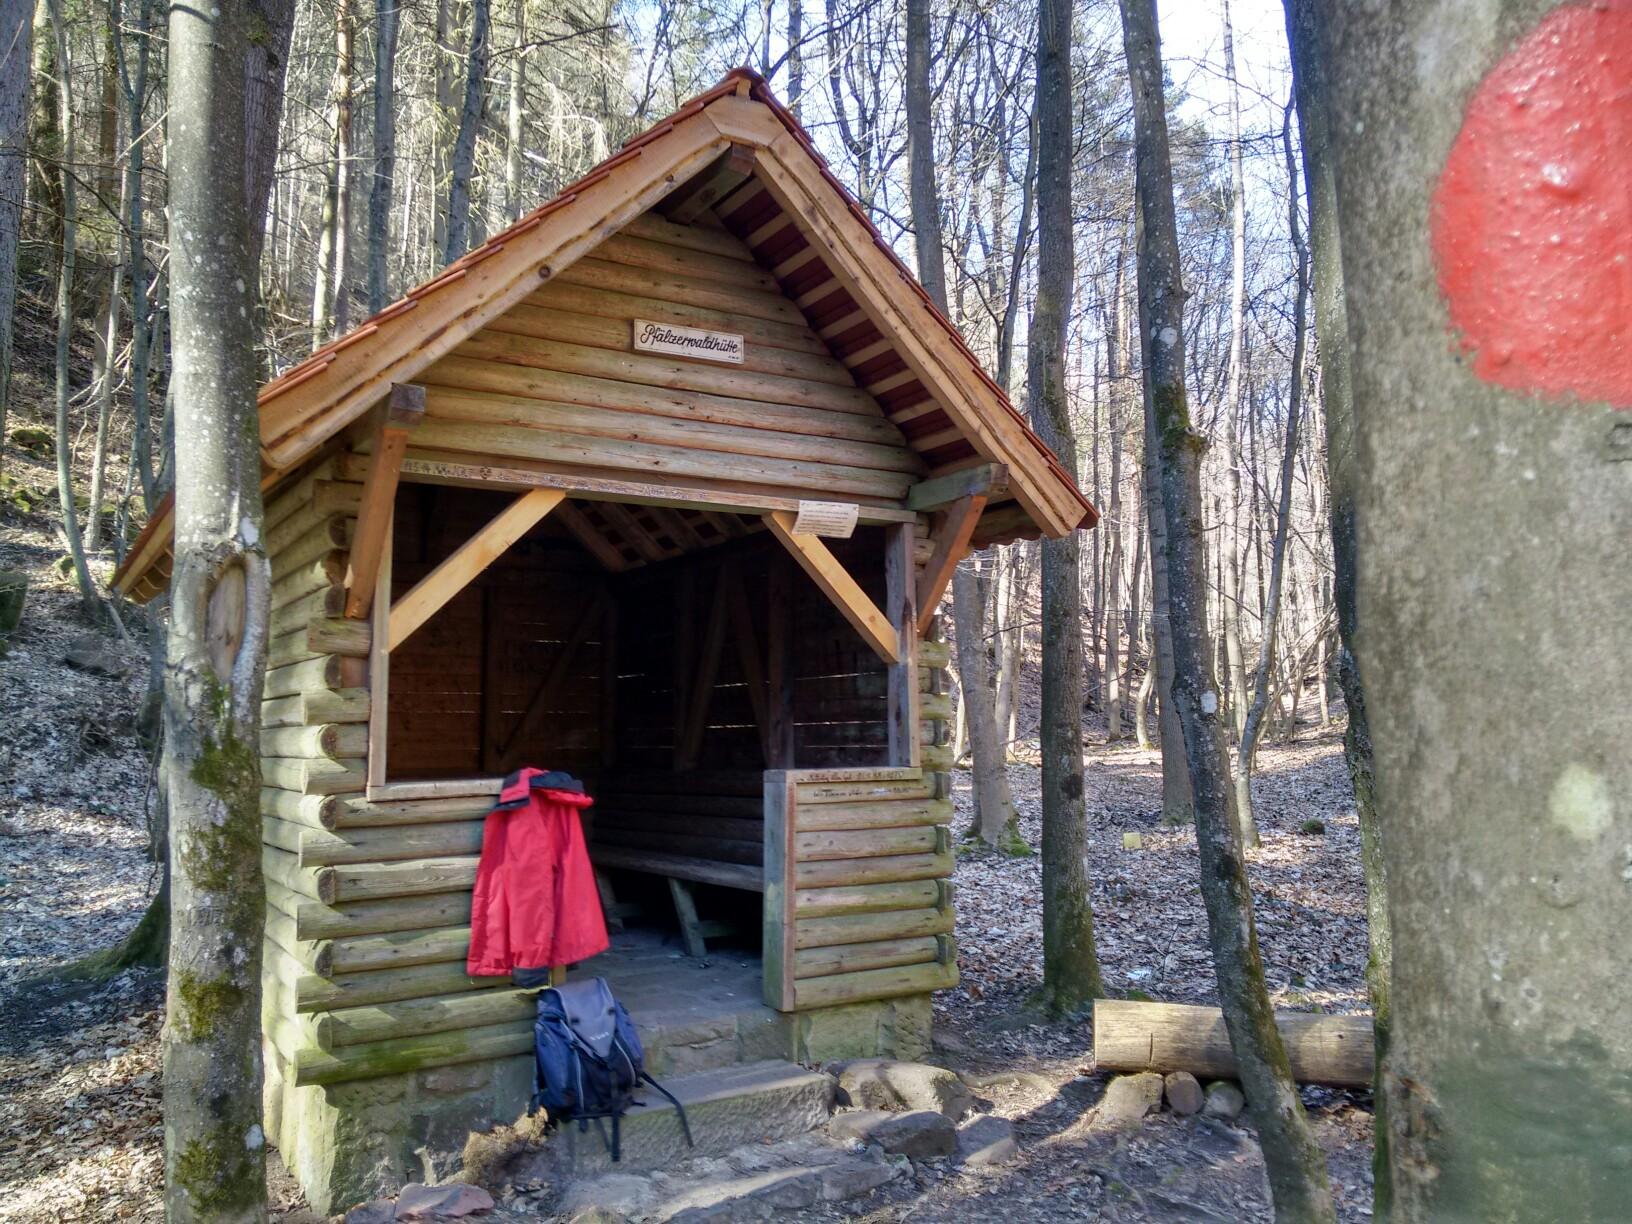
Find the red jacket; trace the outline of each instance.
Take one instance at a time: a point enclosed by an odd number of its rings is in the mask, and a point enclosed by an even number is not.
[[[507,975],[517,969],[534,969],[579,962],[605,950],[610,945],[578,812],[594,802],[571,776],[527,767],[508,777],[497,807],[487,816],[473,900],[467,972],[472,975]]]

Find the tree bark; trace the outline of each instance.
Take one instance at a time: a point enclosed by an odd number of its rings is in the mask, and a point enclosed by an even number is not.
[[[244,137],[243,168],[251,270],[259,269],[268,203],[274,175],[283,102],[285,73],[295,16],[295,0],[249,0],[248,17],[251,27],[244,42],[243,127]]]
[[[270,578],[262,528],[254,321],[258,219],[244,133],[248,98],[274,115],[281,107],[244,68],[260,28],[251,0],[223,0],[216,8],[176,5],[170,9],[169,132],[174,416],[178,458],[174,504],[175,562],[165,687],[165,772],[169,800],[172,916],[164,1055],[167,1215],[172,1221],[258,1221],[265,1218],[264,1136],[261,1130],[260,964],[264,897],[260,859],[258,720],[268,627]]]
[[[396,151],[395,118],[395,75],[401,0],[375,0],[376,24],[375,73],[373,92],[374,127],[373,138],[373,170],[368,207],[368,301],[371,314],[381,311],[389,303],[388,252]]]
[[[101,604],[87,566],[73,490],[69,409],[71,395],[70,372],[70,348],[74,324],[73,290],[76,270],[77,216],[77,183],[75,174],[62,173],[61,177],[60,250],[57,263],[55,378],[55,412],[57,483],[62,528],[85,611],[93,618]],[[53,42],[58,125],[61,136],[60,156],[64,165],[73,165],[76,147],[72,105],[71,68],[61,0],[47,0]]]
[[[0,471],[3,467],[9,404],[19,246],[22,229],[31,92],[32,29],[33,4],[26,0],[0,0]]]
[[[1155,415],[1162,499],[1168,523],[1170,617],[1177,669],[1172,697],[1183,728],[1192,784],[1202,888],[1221,1005],[1267,1165],[1277,1220],[1336,1220],[1323,1155],[1304,1114],[1268,996],[1257,941],[1251,890],[1235,829],[1222,708],[1211,667],[1205,608],[1206,577],[1200,474],[1204,441],[1191,427],[1185,390],[1182,287],[1155,0],[1121,0],[1122,23],[1134,105],[1136,178],[1142,225],[1139,244],[1140,331],[1147,391]]]
[[[1006,761],[996,721],[984,633],[984,603],[971,559],[959,562],[953,577],[954,620],[960,680],[972,754],[977,830],[988,845],[1022,846],[1006,772]],[[907,118],[910,202],[920,283],[943,314],[948,310],[939,196],[936,181],[930,86],[930,39],[929,0],[908,0],[906,11],[906,75],[904,92]]]
[[[1338,627],[1336,672],[1346,711],[1345,755],[1354,792],[1367,894],[1368,961],[1365,974],[1374,1018],[1378,1067],[1384,1066],[1393,1022],[1390,985],[1393,947],[1384,844],[1374,781],[1372,745],[1364,691],[1354,653],[1357,629],[1355,496],[1356,441],[1353,388],[1330,107],[1331,86],[1327,40],[1318,0],[1284,0],[1309,210],[1315,320],[1319,342],[1321,399],[1327,440],[1327,487],[1333,568],[1332,596]],[[1390,1208],[1388,1093],[1375,1092],[1374,1187],[1377,1211],[1385,1218]]]
[[[470,220],[470,181],[474,171],[476,140],[485,108],[490,14],[490,0],[471,0],[472,23],[463,106],[451,158],[447,234],[443,256],[444,264],[450,264],[465,252],[469,244]]]
[[[1632,659],[1624,633],[1632,586],[1626,551],[1632,492],[1626,459],[1632,392],[1581,386],[1582,370],[1559,365],[1570,343],[1587,343],[1605,371],[1625,372],[1624,310],[1597,311],[1596,277],[1627,250],[1624,227],[1607,248],[1590,236],[1605,218],[1625,215],[1625,144],[1605,124],[1625,100],[1626,7],[1511,0],[1462,11],[1450,25],[1410,6],[1328,8],[1325,54],[1353,394],[1352,481],[1333,488],[1333,503],[1352,494],[1356,575],[1352,628],[1375,754],[1375,807],[1385,815],[1394,1010],[1381,1068],[1395,1219],[1622,1219],[1632,1192],[1632,1167],[1607,1155],[1632,1126],[1632,1101],[1622,1087],[1632,1055],[1632,987],[1623,960],[1632,792]],[[1460,287],[1435,247],[1468,234],[1445,217],[1448,161],[1473,151],[1502,198],[1537,203],[1492,225],[1475,253],[1490,279]],[[1548,317],[1526,359],[1512,365],[1496,340],[1453,332],[1450,313],[1489,309],[1500,324],[1499,291]],[[1577,141],[1580,127],[1602,142],[1588,160]]]
[[[333,129],[330,146],[331,159],[327,168],[313,296],[312,325],[312,346],[314,350],[347,327],[346,279],[351,198],[353,55],[354,34],[350,0],[336,0],[335,13],[336,67],[330,116]]]
[[[1083,667],[1079,536],[1074,532],[1058,540],[1042,540],[1042,617],[1043,647],[1040,742],[1042,761],[1043,1006],[1056,1015],[1076,1012],[1104,993],[1095,948],[1088,869],[1082,745]],[[1029,398],[1034,427],[1070,474],[1076,471],[1076,451],[1065,384],[1065,351],[1074,272],[1071,196],[1073,163],[1071,70],[1072,12],[1071,0],[1040,0],[1037,52],[1037,102],[1039,146],[1037,194],[1039,242],[1037,282],[1028,349]]]
[[[1256,753],[1267,726],[1271,681],[1277,665],[1276,646],[1281,617],[1283,580],[1291,515],[1292,487],[1302,411],[1306,339],[1306,299],[1309,277],[1309,252],[1303,237],[1299,216],[1297,168],[1292,149],[1289,117],[1282,134],[1289,186],[1288,231],[1295,254],[1293,338],[1285,438],[1262,625],[1262,644],[1241,737],[1237,746],[1234,778],[1238,811],[1247,813],[1238,819],[1239,828],[1257,830],[1252,813],[1251,783],[1256,763]],[[1294,726],[1298,677],[1294,676]]]
[[[516,43],[510,67],[508,86],[505,182],[507,219],[513,223],[523,212],[522,187],[522,149],[524,133],[526,78],[525,74],[526,0],[515,0],[512,12]]]

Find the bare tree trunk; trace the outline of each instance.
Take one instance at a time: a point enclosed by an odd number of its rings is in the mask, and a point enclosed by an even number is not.
[[[472,20],[464,98],[451,159],[447,233],[443,256],[444,264],[451,264],[465,252],[469,244],[470,220],[470,181],[474,172],[476,141],[485,108],[490,14],[490,0],[471,0]]]
[[[1104,635],[1104,670],[1108,743],[1123,739],[1120,643],[1122,619],[1123,509],[1121,493],[1122,405],[1127,374],[1126,343],[1129,334],[1125,314],[1124,276],[1126,259],[1119,248],[1110,310],[1107,317],[1108,445],[1108,484],[1105,521],[1101,529],[1106,545],[1103,615]]]
[[[62,247],[64,160],[62,143],[63,131],[59,116],[60,90],[45,86],[34,93],[27,147],[32,166],[28,179],[28,192],[33,232],[53,260],[59,257]],[[61,71],[56,40],[52,32],[49,5],[41,4],[34,14],[34,77],[43,83],[56,82]],[[60,273],[54,265],[50,270],[54,280]]]
[[[994,709],[984,630],[984,602],[971,558],[959,562],[953,577],[954,622],[964,709],[973,756],[973,777],[978,832],[989,845],[1021,846]],[[908,140],[910,200],[920,283],[940,310],[948,308],[938,192],[936,183],[930,89],[929,0],[909,0],[906,7],[907,55],[905,88]]]
[[[1145,452],[1142,474],[1151,566],[1153,656],[1151,666],[1156,678],[1157,725],[1162,757],[1163,822],[1170,825],[1188,824],[1193,819],[1191,787],[1183,735],[1172,696],[1175,666],[1170,617],[1168,538],[1166,512],[1162,502],[1158,457],[1160,442],[1147,380],[1142,396],[1145,421]]]
[[[93,381],[96,396],[97,420],[85,537],[86,547],[93,553],[100,549],[109,430],[113,405],[119,323],[120,284],[123,278],[123,268],[116,263],[110,274],[106,303],[98,335],[93,367]]]
[[[1147,389],[1156,419],[1161,492],[1169,526],[1170,616],[1177,667],[1173,697],[1183,728],[1192,781],[1200,875],[1221,1005],[1239,1072],[1260,1136],[1278,1221],[1335,1221],[1324,1157],[1305,1116],[1271,1007],[1258,949],[1251,891],[1239,842],[1235,834],[1225,733],[1206,631],[1206,582],[1200,478],[1204,439],[1191,428],[1184,377],[1183,301],[1161,62],[1154,0],[1120,0],[1134,108],[1137,188],[1142,217],[1139,257],[1140,329]]]
[[[345,280],[350,203],[350,174],[352,154],[353,26],[349,0],[336,0],[335,15],[336,66],[329,117],[332,127],[329,165],[327,165],[313,293],[311,346],[315,349],[346,328]]]
[[[1390,987],[1393,957],[1392,925],[1388,901],[1388,872],[1374,777],[1372,743],[1365,695],[1354,653],[1357,632],[1356,423],[1331,114],[1331,61],[1318,0],[1284,0],[1309,206],[1315,317],[1321,364],[1321,397],[1327,440],[1327,477],[1333,569],[1333,600],[1338,624],[1337,675],[1346,711],[1345,754],[1354,791],[1367,893],[1367,986],[1373,1013],[1378,1067],[1386,1064],[1393,1018]],[[1389,1095],[1378,1081],[1373,1165],[1376,1205],[1380,1218],[1386,1218],[1391,1202]]]
[[[1095,948],[1088,869],[1082,745],[1083,667],[1079,536],[1074,532],[1058,540],[1042,540],[1042,589],[1043,649],[1040,740],[1042,763],[1043,1006],[1056,1015],[1077,1012],[1104,992]],[[1064,376],[1066,343],[1074,270],[1071,210],[1072,163],[1071,0],[1040,0],[1037,61],[1039,259],[1028,358],[1029,399],[1035,429],[1073,475],[1077,465]]]
[[[1252,814],[1251,782],[1256,762],[1256,753],[1265,730],[1270,694],[1270,681],[1275,672],[1277,635],[1280,625],[1283,578],[1291,516],[1292,487],[1302,411],[1307,331],[1306,297],[1309,279],[1309,252],[1302,233],[1299,216],[1299,184],[1291,140],[1291,117],[1289,113],[1282,134],[1289,186],[1288,229],[1295,256],[1293,319],[1294,338],[1289,381],[1286,431],[1262,631],[1262,645],[1242,735],[1237,746],[1234,777],[1238,813],[1238,828],[1257,831]],[[1294,726],[1300,676],[1291,677],[1294,701],[1291,721]]]
[[[248,20],[253,23],[253,33],[243,42],[244,64],[243,107],[244,152],[243,163],[251,269],[259,268],[269,198],[273,181],[284,94],[284,80],[295,14],[295,0],[249,0]]]
[[[57,326],[55,361],[55,409],[57,481],[62,527],[84,608],[93,618],[100,604],[86,561],[73,490],[69,429],[70,375],[70,347],[74,322],[73,286],[76,266],[77,218],[77,187],[75,174],[61,174],[60,249],[56,300]],[[72,104],[71,69],[61,0],[47,0],[54,47],[57,122],[62,141],[60,153],[64,166],[73,166],[76,151]]]
[[[244,72],[258,18],[248,0],[222,0],[216,8],[176,5],[170,9],[169,142],[176,438],[175,559],[165,692],[165,773],[169,794],[172,908],[168,999],[163,1047],[167,1217],[174,1221],[259,1221],[265,1218],[264,1136],[261,1130],[260,971],[264,897],[260,858],[258,720],[266,651],[270,580],[262,533],[254,316],[256,224],[247,146],[235,137],[245,130],[247,99],[260,84]],[[280,101],[263,93],[256,98],[264,113],[277,114]]]
[[[797,119],[801,116],[801,105],[804,91],[803,12],[802,0],[787,0],[788,71],[786,97],[788,107]]]
[[[1231,131],[1230,150],[1232,222],[1232,257],[1229,354],[1223,411],[1225,426],[1225,529],[1220,538],[1222,569],[1221,609],[1224,651],[1228,670],[1229,711],[1237,740],[1244,730],[1248,692],[1240,624],[1242,588],[1243,540],[1241,517],[1243,456],[1240,438],[1241,390],[1244,366],[1246,205],[1239,96],[1233,45],[1233,27],[1229,0],[1222,0],[1225,75],[1229,86]],[[1244,845],[1255,846],[1260,841],[1255,827],[1241,826]],[[1238,820],[1251,821],[1251,812],[1237,812]]]
[[[389,303],[388,260],[390,218],[396,154],[395,117],[395,79],[397,46],[400,21],[400,0],[375,0],[376,24],[375,73],[373,96],[374,123],[373,144],[373,169],[368,208],[368,296],[370,313],[377,313]]]
[[[514,223],[524,211],[521,192],[526,80],[525,76],[526,0],[515,0],[513,11],[516,45],[509,72],[506,136],[506,162],[505,177],[507,218]]]
[[[31,92],[32,28],[33,4],[26,0],[0,0],[0,468],[2,464],[7,433],[19,246],[22,229]]]

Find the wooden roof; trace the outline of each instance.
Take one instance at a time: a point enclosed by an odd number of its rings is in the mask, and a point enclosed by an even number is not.
[[[1048,448],[1035,435],[826,164],[803,129],[756,74],[741,68],[624,147],[570,187],[371,318],[265,385],[258,394],[265,489],[278,484],[382,399],[392,384],[407,382],[655,207],[711,210],[711,220],[742,241],[866,393],[873,396],[923,462],[925,478],[948,475],[986,461],[1007,465],[1011,500],[990,510],[977,542],[1063,533],[1094,524],[1098,515]],[[114,576],[115,588],[138,599],[164,586],[172,531],[171,506],[164,503]]]

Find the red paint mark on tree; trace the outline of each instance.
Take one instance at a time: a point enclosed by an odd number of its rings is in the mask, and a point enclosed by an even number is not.
[[[1474,94],[1433,196],[1430,238],[1450,319],[1480,379],[1511,389],[1632,407],[1632,0],[1600,0],[1555,9],[1491,71]]]

